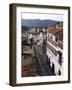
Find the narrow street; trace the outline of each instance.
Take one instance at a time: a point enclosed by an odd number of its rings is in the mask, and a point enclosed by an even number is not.
[[[39,40],[35,42],[35,40],[34,42],[32,38],[30,41],[32,43],[28,44],[28,41],[26,45],[23,43],[22,50],[22,54],[23,58],[22,63],[22,76],[50,76],[55,75],[54,66],[52,67],[50,66],[50,62],[49,58],[47,54],[47,48],[46,44],[47,46],[47,42],[46,38],[44,38],[40,37],[40,42]]]
[[[48,56],[44,53],[42,53],[43,48],[40,46],[36,45],[35,47],[34,45],[34,50],[37,60],[35,59],[36,60],[35,63],[38,68],[40,68],[39,73],[39,75],[46,76],[51,75],[55,75],[55,74],[50,66],[48,62],[50,62],[48,60]],[[36,63],[37,61],[37,65]]]

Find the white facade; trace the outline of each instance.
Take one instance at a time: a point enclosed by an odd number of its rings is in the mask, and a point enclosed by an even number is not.
[[[47,41],[48,44],[52,47],[52,48],[51,48],[47,48],[47,54],[50,59],[50,67],[51,65],[51,68],[53,63],[55,67],[54,68],[55,74],[58,75],[59,75],[59,71],[60,71],[62,76],[63,72],[63,65],[62,65],[59,64],[59,56],[58,52],[57,55],[54,55],[54,54],[51,49],[53,48],[55,51],[57,51],[55,52],[60,51],[62,54],[62,64],[63,64],[63,49],[62,49],[57,45],[58,46],[54,46],[51,42]],[[47,33],[47,40],[49,39],[57,44],[59,43],[57,42],[56,41],[56,36],[53,35],[49,33]]]
[[[52,40],[55,41],[56,37],[53,35],[49,33],[47,33],[47,38],[51,38],[52,36]]]
[[[55,69],[55,74],[58,75],[59,73],[59,69],[61,72],[61,74],[63,74],[63,70],[62,66],[59,65],[58,60],[58,55],[56,58],[54,55],[47,47],[47,54],[50,59],[50,65],[52,68],[52,63],[53,63],[55,67],[54,71]]]

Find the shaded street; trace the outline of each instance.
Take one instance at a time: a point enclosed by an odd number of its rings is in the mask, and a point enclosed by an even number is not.
[[[36,45],[32,48],[34,48],[33,51],[34,49],[35,57],[36,57],[34,62],[38,69],[39,69],[38,74],[43,76],[54,75],[55,75],[54,71],[53,70],[50,66],[49,60],[47,55],[45,54],[47,53],[43,53],[43,48],[40,46]]]

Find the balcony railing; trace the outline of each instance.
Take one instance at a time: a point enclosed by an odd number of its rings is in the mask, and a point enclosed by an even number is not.
[[[62,49],[63,49],[63,42],[59,41],[58,42],[58,46]]]
[[[58,42],[54,42],[52,39],[48,38],[48,41],[56,47],[61,47],[59,48],[63,49],[63,42],[62,42],[58,40]]]

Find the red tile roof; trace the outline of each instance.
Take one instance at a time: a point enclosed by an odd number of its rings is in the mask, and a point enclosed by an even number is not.
[[[49,30],[48,33],[55,35],[58,34],[63,34],[63,29],[59,28],[53,28]]]
[[[61,30],[61,31],[56,34],[58,35],[63,35],[63,30]]]

